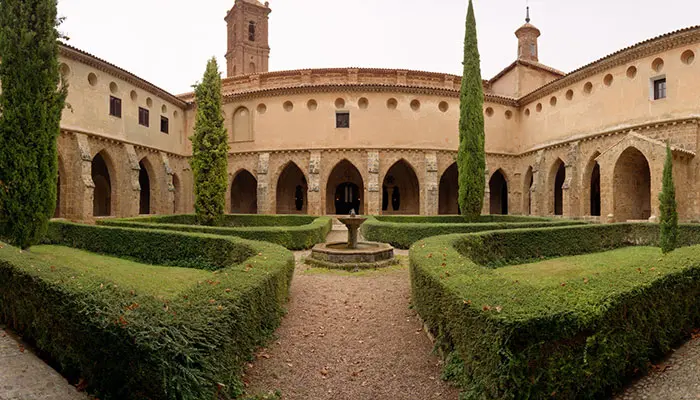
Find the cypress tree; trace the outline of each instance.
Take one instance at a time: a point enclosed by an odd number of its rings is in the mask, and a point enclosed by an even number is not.
[[[59,48],[57,27],[61,22],[57,17],[57,0],[0,0],[0,80],[2,87],[0,99],[0,214],[2,236],[11,243],[25,249],[38,242],[47,230],[48,221],[55,211],[57,192],[57,138],[60,132],[61,115],[67,93],[67,85],[60,75],[58,62]]]
[[[663,253],[668,253],[676,248],[678,232],[678,216],[676,208],[675,193],[672,170],[672,155],[670,147],[667,142],[666,158],[663,173],[662,190],[659,195],[660,207],[660,246]]]
[[[484,98],[480,67],[480,58],[478,48],[476,25],[472,1],[470,0],[467,14],[464,47],[463,74],[460,95],[459,147],[458,156],[459,188],[459,203],[462,215],[469,220],[476,220],[481,213],[485,189],[485,161],[483,104]]]
[[[229,149],[222,111],[221,78],[216,60],[212,58],[207,65],[202,82],[194,87],[197,105],[197,111],[193,138],[193,152],[192,165],[195,183],[195,210],[199,223],[205,225],[216,225],[220,223],[225,210],[225,197],[227,186],[227,158]]]

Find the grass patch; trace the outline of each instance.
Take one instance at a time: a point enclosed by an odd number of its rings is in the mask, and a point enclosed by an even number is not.
[[[128,290],[134,290],[141,293],[146,293],[155,297],[172,298],[191,286],[196,285],[198,281],[208,280],[216,275],[204,270],[185,268],[149,265],[116,257],[106,256],[64,246],[49,245],[33,246],[31,252],[47,262],[52,264],[58,268],[67,267],[80,274],[90,275],[94,280],[104,280],[112,282]]]

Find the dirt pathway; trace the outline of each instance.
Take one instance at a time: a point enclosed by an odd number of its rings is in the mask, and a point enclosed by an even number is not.
[[[298,262],[292,286],[288,313],[277,332],[278,340],[258,353],[256,361],[248,366],[244,380],[249,384],[249,392],[259,394],[280,389],[283,399],[394,399],[458,399],[458,390],[440,380],[441,362],[432,353],[432,345],[423,330],[415,312],[410,307],[410,284],[407,264],[383,270],[357,273],[331,272],[310,269]],[[345,232],[334,230],[327,240],[344,240]],[[306,254],[297,252],[298,259]]]

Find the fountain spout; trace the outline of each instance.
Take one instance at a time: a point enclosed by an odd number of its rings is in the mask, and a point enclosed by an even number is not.
[[[347,226],[348,232],[348,238],[347,247],[350,249],[357,249],[358,239],[358,230],[361,224],[365,222],[366,218],[357,217],[353,208],[351,212],[349,217],[343,218],[339,218],[339,221]]]

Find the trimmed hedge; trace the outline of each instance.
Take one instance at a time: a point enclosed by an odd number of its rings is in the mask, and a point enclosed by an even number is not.
[[[514,216],[485,215],[480,218],[480,222],[472,223],[465,223],[463,217],[457,216],[418,217],[408,216],[392,216],[370,217],[361,227],[362,236],[367,240],[378,242],[388,243],[397,248],[406,249],[419,240],[429,237],[457,233],[464,233],[504,229],[527,228],[535,228],[553,226],[561,226],[582,225],[586,222],[569,220],[558,220],[542,218]]]
[[[241,370],[256,348],[268,338],[279,324],[294,269],[294,256],[282,247],[267,243],[199,234],[79,225],[52,221],[50,242],[70,245],[110,254],[123,255],[145,262],[172,259],[165,253],[176,250],[175,245],[184,247],[178,254],[204,266],[233,262],[211,274],[211,280],[193,282],[190,288],[169,300],[132,290],[126,285],[81,273],[70,265],[49,263],[37,255],[8,246],[0,247],[0,319],[28,339],[51,358],[65,375],[85,378],[91,392],[104,399],[195,399],[236,397],[242,393]],[[215,243],[220,253],[231,253],[222,257],[212,250]],[[148,255],[149,247],[155,255]]]
[[[439,236],[423,240],[412,246],[410,254],[411,276],[414,306],[438,340],[437,345],[449,354],[445,375],[461,384],[463,399],[534,399],[539,398],[578,399],[601,398],[623,385],[630,376],[648,368],[649,361],[664,354],[700,323],[700,246],[686,247],[648,260],[638,268],[619,269],[614,265],[590,274],[590,281],[572,272],[561,283],[546,270],[537,272],[533,267],[488,268],[531,260],[604,251],[629,245],[656,245],[658,238],[658,224],[615,224],[525,229]],[[700,243],[700,226],[683,225],[679,241],[686,245]],[[523,274],[522,268],[530,268],[556,283],[540,283],[537,275]],[[518,281],[513,275],[529,277],[527,282]],[[602,263],[606,262],[606,256],[601,254]]]
[[[265,241],[281,245],[291,250],[301,250],[308,249],[319,243],[324,242],[327,235],[332,228],[332,220],[328,217],[318,217],[287,215],[226,215],[224,219],[225,226],[216,227],[197,225],[194,215],[169,215],[167,216],[158,216],[116,219],[106,219],[98,220],[99,225],[152,229],[171,230],[187,232],[195,232],[238,237],[246,239]]]

